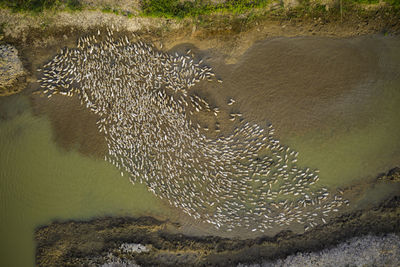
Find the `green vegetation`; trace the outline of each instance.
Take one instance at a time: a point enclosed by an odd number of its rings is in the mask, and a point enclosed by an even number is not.
[[[67,0],[66,3],[67,8],[72,11],[75,11],[82,10],[83,6],[81,2],[78,0]]]
[[[400,0],[385,0],[385,2],[394,7],[399,8],[400,8]]]
[[[1,37],[4,33],[4,30],[6,26],[6,23],[1,23],[0,26],[0,35]]]
[[[59,8],[74,11],[82,9],[82,3],[78,0],[0,0],[0,7],[9,8],[15,12],[21,12],[25,11],[37,13],[50,9],[57,9]]]
[[[21,11],[27,11],[40,12],[44,10],[44,9],[48,9],[54,7],[58,2],[59,1],[49,0],[0,0],[0,3],[2,7],[6,7],[11,8],[14,12]]]
[[[379,3],[379,0],[354,0],[354,2],[364,4],[375,4]]]
[[[377,4],[381,2],[380,0],[353,0],[348,2],[352,2],[360,4]],[[400,5],[400,0],[383,0],[383,2],[384,2],[391,6],[395,7],[399,7]]]
[[[381,1],[379,0],[352,0],[352,2],[363,4],[377,4]],[[383,2],[385,2],[390,5],[396,6],[400,5],[400,0],[383,0]]]
[[[176,0],[142,0],[141,2],[142,14],[146,16],[159,17],[173,18],[196,17],[200,15],[204,15],[217,12],[221,12],[244,13],[252,9],[265,7],[271,1],[267,0],[229,0],[223,3],[217,4],[212,4],[211,1],[205,0],[184,1]]]
[[[124,13],[120,11],[121,10],[115,9],[109,6],[106,6],[104,7],[100,10],[104,13],[113,13],[117,15],[120,15]]]
[[[327,15],[335,17],[340,13],[340,9],[339,2],[327,12],[326,6],[320,3],[309,0],[299,0],[299,6],[289,9],[283,8],[282,2],[275,0],[227,0],[216,3],[211,0],[140,0],[140,7],[141,11],[139,16],[158,17],[178,19],[187,18],[194,18],[199,19],[198,23],[202,24],[209,17],[212,21],[214,16],[209,16],[214,14],[235,15],[236,19],[240,19],[249,22],[266,15],[270,15],[274,17],[299,18],[306,16],[311,16],[326,17]],[[81,0],[0,0],[0,8],[8,8],[15,12],[26,12],[39,13],[45,10],[64,11],[78,11],[85,8]],[[384,1],[389,9],[400,10],[400,0],[343,0],[341,8],[347,13],[360,10],[360,6],[367,4],[378,4],[382,1]],[[104,6],[100,4],[96,7],[103,12],[130,17],[134,16],[132,12],[120,9],[110,5]],[[245,16],[236,16],[241,14]]]
[[[131,12],[124,10],[123,10],[116,8],[112,8],[112,7],[108,5],[103,7],[102,6],[101,11],[104,13],[112,13],[116,15],[120,15],[125,16],[129,18],[132,18],[134,16]]]
[[[273,11],[265,8],[273,3],[273,0],[228,0],[221,3],[215,4],[208,0],[180,1],[182,0],[142,0],[140,2],[142,11],[141,15],[153,17],[175,18],[179,19],[189,17],[199,18],[203,15],[208,15],[218,13],[243,14],[250,16],[257,16],[256,13],[265,13],[267,12],[273,15],[274,13],[283,14],[289,17],[301,17],[307,14],[314,16],[323,16],[328,14],[325,5],[310,1],[311,0],[300,0],[300,6],[287,10],[278,7],[280,2],[276,1],[275,8],[278,9]],[[343,7],[346,7],[346,11],[358,10],[360,4],[378,4],[381,0],[343,0]],[[396,9],[400,7],[400,0],[382,0],[388,5]],[[336,15],[340,13],[340,7],[338,2],[335,7],[330,9],[329,13],[335,12]]]
[[[104,7],[100,10],[104,13],[111,13],[116,12],[118,15],[118,12],[113,10],[110,6],[106,6]]]

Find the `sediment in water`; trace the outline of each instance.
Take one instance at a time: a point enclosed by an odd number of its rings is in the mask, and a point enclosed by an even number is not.
[[[39,227],[35,233],[35,239],[37,243],[36,262],[38,266],[63,266],[70,265],[107,264],[111,255],[125,262],[135,262],[140,265],[173,266],[189,265],[194,266],[230,266],[241,263],[254,263],[279,259],[300,252],[311,252],[333,247],[348,239],[369,234],[378,235],[389,233],[400,233],[400,195],[397,195],[370,209],[348,213],[334,219],[326,225],[317,227],[303,234],[296,234],[290,231],[283,231],[273,237],[260,237],[252,239],[232,239],[213,236],[190,236],[173,233],[169,230],[180,226],[169,221],[159,221],[150,217],[133,218],[123,217],[118,218],[112,217],[99,218],[82,222],[73,221],[65,222],[55,222],[47,226]],[[125,243],[143,244],[150,252],[136,253],[127,253],[119,248]],[[400,174],[398,169],[393,169],[387,175]]]
[[[37,265],[64,265],[71,264],[75,265],[87,263],[91,261],[106,262],[104,255],[114,251],[121,258],[134,258],[139,264],[180,265],[184,264],[195,265],[229,265],[239,262],[257,262],[263,259],[275,259],[300,251],[312,251],[331,246],[349,237],[369,233],[399,232],[399,197],[395,197],[380,206],[370,210],[344,215],[322,228],[318,228],[306,234],[299,235],[289,232],[282,232],[274,237],[262,237],[255,239],[240,240],[215,237],[195,237],[173,234],[167,229],[177,226],[169,222],[157,221],[151,218],[108,218],[98,219],[87,222],[73,222],[55,223],[49,226],[40,228],[36,231],[37,249]],[[351,22],[340,25],[336,23],[304,22],[300,30],[298,21],[281,20],[261,22],[259,27],[248,29],[234,40],[238,45],[231,51],[226,51],[228,56],[239,55],[256,40],[270,36],[285,36],[314,35],[343,37],[383,32],[398,33],[399,21],[392,24],[388,21],[378,19],[361,26]],[[42,30],[35,26],[24,28],[20,36],[6,34],[3,41],[14,44],[23,51],[24,65],[28,70],[29,75],[34,76],[36,67],[42,64],[50,54],[48,47],[44,46],[41,58],[37,58],[32,51],[32,43],[38,47],[44,44],[50,44],[52,53],[61,45],[67,45],[63,40],[64,36],[74,41],[80,27],[76,20],[70,24],[61,26],[50,26]],[[190,26],[183,30],[171,31],[157,36],[158,29],[143,30],[144,34],[153,40],[162,39],[164,43],[168,42],[168,48],[186,40],[200,40],[213,36],[218,36],[205,45],[218,43],[229,50],[231,46],[220,40],[227,40],[235,28],[229,31],[224,28],[218,29],[198,29],[194,32],[189,31]],[[149,253],[142,253],[134,256],[122,254],[118,247],[125,242],[148,245],[152,248]],[[30,93],[35,86],[30,85],[23,93]]]

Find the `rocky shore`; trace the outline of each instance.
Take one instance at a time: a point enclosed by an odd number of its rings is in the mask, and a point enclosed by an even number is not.
[[[37,266],[63,266],[94,265],[121,264],[118,266],[132,266],[136,264],[144,266],[231,266],[239,264],[249,264],[266,263],[299,253],[314,252],[332,248],[352,238],[368,235],[379,235],[392,233],[400,234],[400,195],[397,195],[376,206],[360,211],[351,212],[343,215],[323,226],[319,226],[312,230],[303,234],[298,234],[288,231],[281,232],[273,237],[264,236],[253,239],[231,239],[214,236],[188,236],[180,234],[172,233],[171,229],[177,229],[179,225],[169,221],[159,221],[151,217],[131,218],[115,218],[111,217],[99,218],[88,221],[55,222],[49,225],[38,228],[35,233],[35,239],[37,243],[36,262]],[[392,249],[398,250],[398,243],[394,242]],[[392,170],[391,175],[398,171]]]

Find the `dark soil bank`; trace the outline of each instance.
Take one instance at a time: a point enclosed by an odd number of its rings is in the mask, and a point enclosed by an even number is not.
[[[289,231],[282,232],[273,237],[262,237],[244,240],[223,238],[213,236],[201,237],[187,236],[179,234],[173,234],[168,230],[179,225],[166,221],[159,221],[151,217],[131,218],[114,218],[110,217],[94,219],[86,222],[55,222],[50,225],[41,227],[36,230],[35,239],[37,243],[36,262],[37,266],[70,266],[94,264],[99,265],[109,262],[110,254],[124,262],[133,262],[145,266],[230,266],[240,263],[252,263],[281,258],[299,252],[319,251],[325,248],[330,248],[353,237],[369,234],[400,233],[400,195],[397,195],[375,207],[365,210],[342,215],[324,226],[320,226],[304,234],[295,234]],[[126,252],[120,248],[122,243],[132,243],[145,245],[150,251],[137,253]],[[396,168],[381,176],[379,180],[390,180],[400,175],[400,169]]]

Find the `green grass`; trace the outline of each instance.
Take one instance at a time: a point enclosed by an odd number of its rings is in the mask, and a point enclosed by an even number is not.
[[[54,9],[63,9],[73,11],[81,10],[83,8],[82,3],[78,0],[0,0],[0,7],[6,8],[10,8],[13,12],[32,12],[37,13],[41,12],[45,10]]]
[[[379,0],[352,0],[356,3],[365,4],[375,4],[379,3]]]
[[[349,2],[352,2],[360,4],[377,4],[381,1],[379,0],[353,0]],[[400,5],[400,0],[384,0],[382,1],[394,7],[399,7]]]
[[[116,8],[112,8],[112,7],[107,5],[101,8],[101,12],[106,13],[112,13],[116,15],[120,15],[125,16],[129,18],[135,17],[134,16],[134,14],[129,11],[123,10]]]
[[[111,13],[114,11],[110,8],[112,7],[107,6],[105,7],[104,7],[100,10],[104,13]]]
[[[212,4],[211,1],[203,0],[196,0],[192,2],[186,1],[182,2],[178,0],[141,0],[142,15],[156,17],[176,18],[193,17],[219,12],[244,13],[249,10],[256,8],[260,8],[264,7],[268,4],[269,0],[229,0],[221,4]]]
[[[400,0],[385,0],[385,2],[394,7],[399,8],[400,8]]]
[[[124,15],[123,12],[119,11],[121,10],[115,9],[109,6],[106,6],[104,7],[100,10],[104,13],[113,13],[117,15]]]
[[[6,26],[6,23],[1,23],[0,26],[0,35],[1,37],[4,33],[4,30]]]
[[[82,10],[83,6],[81,2],[78,0],[67,0],[66,2],[66,6],[69,10],[73,11],[77,11]]]
[[[0,0],[0,3],[2,7],[6,7],[11,8],[14,12],[25,11],[41,12],[42,11],[53,7],[58,4],[59,1],[49,0]]]
[[[381,1],[379,0],[353,0],[349,2],[353,2],[363,4],[377,4]],[[400,0],[383,0],[383,2],[385,2],[390,5],[395,6],[399,6],[400,4]]]
[[[157,17],[180,19],[185,18],[198,18],[202,20],[212,14],[221,14],[232,15],[245,14],[245,16],[252,16],[259,17],[261,13],[267,13],[273,16],[279,16],[284,15],[291,18],[298,18],[306,15],[304,14],[326,16],[325,6],[308,0],[300,0],[300,6],[289,10],[281,8],[269,12],[266,8],[274,0],[228,0],[222,3],[215,4],[210,0],[196,0],[192,1],[184,0],[140,0],[141,11],[140,16]],[[78,11],[84,8],[81,0],[0,0],[0,8],[8,8],[15,12],[26,12],[39,13],[45,10],[63,11]],[[343,0],[343,6],[347,9],[353,10],[358,9],[357,6],[367,4],[377,4],[381,0]],[[132,17],[133,13],[117,9],[111,6],[104,6],[101,10],[101,12]],[[400,7],[400,0],[382,0],[397,11]],[[336,13],[339,8],[335,7]]]
[[[173,18],[179,18],[192,17],[196,18],[214,13],[246,14],[251,13],[256,10],[261,10],[273,1],[271,0],[229,0],[223,3],[218,4],[214,4],[209,0],[196,0],[192,1],[170,0],[141,0],[142,16]],[[300,0],[300,6],[289,11],[283,9],[279,9],[278,12],[287,12],[284,14],[291,14],[296,17],[300,17],[306,14],[317,15],[321,16],[326,15],[326,8],[324,5],[312,2],[309,0]],[[381,0],[343,0],[345,6],[355,8],[360,4],[377,4]],[[390,6],[396,8],[400,6],[400,0],[383,0]],[[276,13],[276,11],[269,11],[269,13]],[[338,4],[335,9],[339,10]]]

